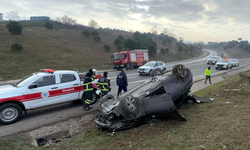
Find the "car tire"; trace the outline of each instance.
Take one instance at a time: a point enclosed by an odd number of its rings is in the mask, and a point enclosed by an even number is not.
[[[115,99],[115,97],[113,95],[109,94],[104,96],[100,99],[101,104],[111,99]]]
[[[97,102],[98,98],[98,96],[95,92],[94,90],[92,100],[90,104],[91,105],[95,104]],[[84,102],[84,98],[83,100],[85,92],[82,97],[82,101]]]
[[[218,67],[214,68],[217,70],[218,70]]]
[[[5,125],[14,123],[15,122],[22,116],[22,109],[18,104],[12,103],[7,103],[0,106],[0,123]]]
[[[127,63],[126,66],[126,70],[128,70],[132,69],[132,67],[130,63]]]
[[[129,95],[123,99],[120,100],[120,107],[123,112],[125,115],[128,114],[137,114],[139,110],[139,99],[135,97],[131,96],[133,95]]]
[[[161,69],[157,68],[155,69],[150,72],[150,76],[152,77],[157,76],[159,76],[163,74]]]
[[[164,74],[166,73],[166,69],[165,67],[162,71],[163,75]]]
[[[152,70],[150,70],[149,72],[149,76],[151,74]]]
[[[178,64],[174,66],[172,70],[172,74],[177,76],[183,78],[187,75],[187,70],[185,66],[181,64]]]

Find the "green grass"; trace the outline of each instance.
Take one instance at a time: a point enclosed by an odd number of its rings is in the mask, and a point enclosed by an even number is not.
[[[72,29],[47,30],[43,27],[35,27],[32,25],[39,25],[38,22],[33,22],[33,24],[29,26],[28,22],[23,22],[24,26],[23,27],[22,35],[11,35],[5,26],[6,23],[0,23],[0,40],[1,38],[0,47],[0,80],[20,79],[29,74],[37,71],[43,68],[48,68],[60,70],[71,70],[86,71],[91,68],[94,68],[98,70],[108,69],[112,69],[112,64],[111,57],[113,53],[117,51],[113,43],[116,38],[121,35],[125,38],[132,38],[133,33],[121,31],[103,30],[98,30],[102,39],[100,42],[95,42],[92,36],[86,38],[81,33],[83,30],[79,28]],[[163,55],[158,55],[154,57],[150,57],[150,60],[161,60],[168,62],[191,58],[190,56],[180,55],[177,54],[177,49],[175,43],[164,47],[159,40],[156,40],[157,44],[157,49],[166,48],[170,46],[170,53]],[[23,51],[19,52],[13,52],[11,49],[11,45],[15,43],[19,43],[23,45]],[[103,48],[104,44],[108,44],[112,47],[110,52],[106,52]],[[197,53],[194,57],[201,55]]]
[[[250,103],[249,105],[250,86],[247,76],[250,76],[250,71],[246,71],[234,76],[194,93],[199,96],[207,96],[215,99],[213,103],[204,103],[200,104],[194,103],[184,103],[178,110],[188,121],[181,121],[177,119],[166,118],[165,120],[152,120],[142,126],[121,132],[115,132],[114,134],[103,132],[100,134],[96,127],[92,126],[85,131],[78,134],[70,138],[65,139],[61,142],[47,146],[39,147],[39,148],[30,146],[27,141],[30,141],[29,137],[23,138],[17,141],[18,137],[22,137],[20,134],[0,139],[0,149],[59,149],[80,149],[97,150],[101,149],[120,150],[135,149],[156,150],[163,150],[167,149],[172,150],[189,150],[212,149],[231,149],[235,150],[250,149],[249,138],[250,140],[250,126],[249,121]],[[241,89],[241,91],[233,92],[223,91],[223,89]]]

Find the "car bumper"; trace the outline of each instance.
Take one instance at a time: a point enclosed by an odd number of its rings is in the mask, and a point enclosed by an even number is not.
[[[115,65],[114,64],[113,69],[121,69],[125,67],[124,65]]]
[[[224,65],[218,65],[214,67],[218,68],[225,69],[228,67]]]

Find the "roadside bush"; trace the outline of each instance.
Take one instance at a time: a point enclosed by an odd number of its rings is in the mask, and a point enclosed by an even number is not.
[[[14,51],[19,51],[23,50],[23,46],[21,44],[17,43],[11,45],[11,50]]]
[[[165,50],[165,53],[169,53],[169,49],[167,47]]]
[[[22,33],[22,28],[23,30],[22,24],[21,26],[18,22],[14,21],[10,21],[6,26],[6,27],[11,34],[17,35],[21,35]]]
[[[124,38],[121,34],[120,36],[119,34],[118,39],[123,40]]]
[[[85,29],[86,30],[82,31],[82,33],[85,37],[89,37],[90,36],[90,32],[89,31]]]
[[[148,52],[150,56],[154,56],[156,53],[156,47],[153,45],[149,45],[148,48]]]
[[[121,47],[123,46],[119,44],[117,45],[116,46],[117,50],[120,51],[121,51],[123,47]]]
[[[112,49],[111,48],[107,43],[106,45],[103,46],[105,47],[103,47],[106,52],[108,52]]]
[[[53,28],[54,28],[52,23],[50,22],[46,22],[45,24],[45,28],[49,30],[53,30]]]
[[[96,36],[95,35],[94,40],[97,42],[101,41],[101,37],[100,36]]]
[[[115,39],[114,43],[117,47],[117,45],[121,45],[122,44],[122,40],[118,38],[116,39]]]
[[[98,36],[99,36],[99,33],[98,32],[94,30],[94,31],[91,32],[91,34],[93,37]]]
[[[162,52],[160,53],[164,55],[166,53],[165,49],[161,48],[160,52]]]

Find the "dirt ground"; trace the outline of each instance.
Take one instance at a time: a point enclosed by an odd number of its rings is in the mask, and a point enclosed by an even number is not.
[[[79,118],[75,118],[65,121],[56,123],[56,124],[46,126],[27,132],[27,133],[31,140],[32,145],[35,146],[49,145],[53,143],[56,143],[61,141],[65,138],[69,138],[81,132],[82,133],[86,133],[95,126],[94,120],[96,115],[96,111],[95,113],[90,113],[83,116]]]

